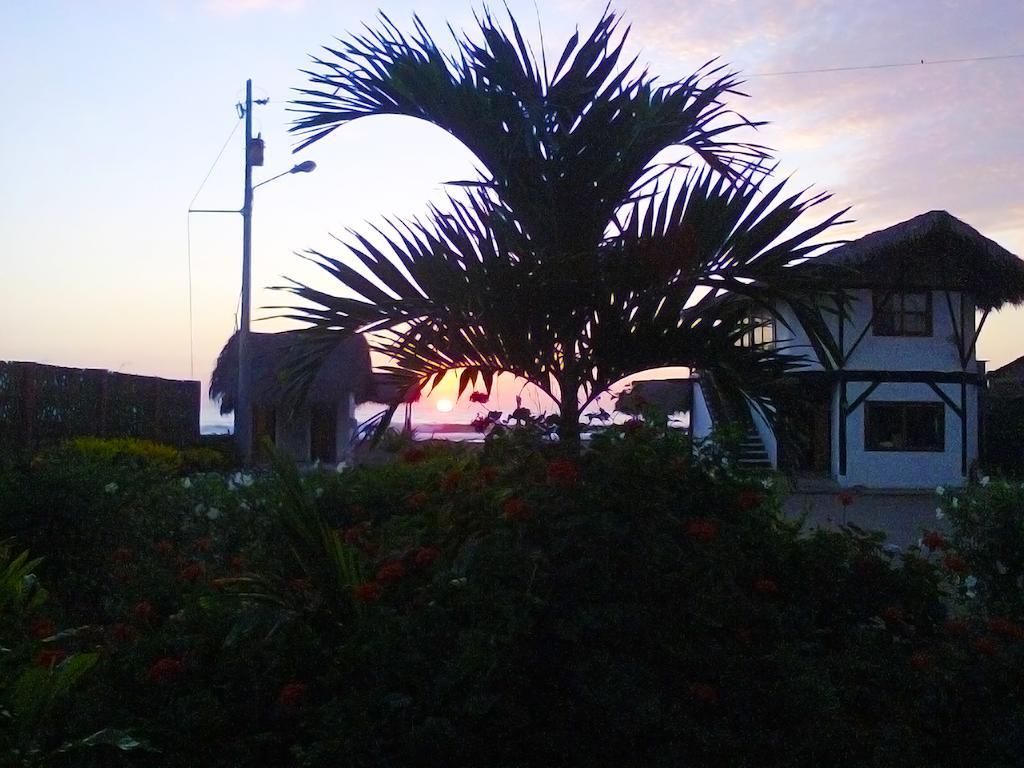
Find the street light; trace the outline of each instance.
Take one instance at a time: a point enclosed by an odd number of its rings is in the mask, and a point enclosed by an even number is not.
[[[289,174],[312,172],[317,167],[314,161],[304,161],[284,172],[252,186],[252,167],[263,165],[263,139],[252,137],[252,79],[246,82],[246,100],[244,112],[246,126],[244,191],[243,206],[239,211],[212,209],[189,209],[189,213],[241,213],[243,221],[242,281],[240,323],[238,338],[238,388],[235,407],[235,438],[240,450],[242,462],[247,466],[252,463],[252,411],[250,403],[251,366],[249,349],[251,290],[251,229],[254,189]],[[265,104],[267,100],[258,100],[257,103]]]

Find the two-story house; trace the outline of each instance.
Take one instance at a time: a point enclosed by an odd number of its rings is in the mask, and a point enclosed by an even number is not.
[[[1008,303],[1024,304],[1024,262],[949,213],[934,210],[837,248],[792,268],[795,279],[811,281],[817,293],[816,310],[799,319],[791,306],[781,305],[754,318],[740,343],[774,345],[805,354],[805,362],[779,386],[772,419],[751,406],[751,438],[759,439],[771,466],[833,478],[840,486],[915,488],[963,484],[979,457],[980,396],[986,382],[984,362],[976,360],[977,342],[989,313]],[[708,378],[696,375],[691,423],[695,437],[708,435],[713,427],[714,397]],[[808,333],[808,316],[817,327],[817,333]]]

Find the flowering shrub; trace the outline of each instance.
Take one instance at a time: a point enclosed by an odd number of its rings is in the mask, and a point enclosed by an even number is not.
[[[971,589],[993,614],[1007,614],[1024,621],[1024,483],[1012,480],[983,478],[981,482],[959,490],[943,490],[938,494],[939,506],[937,513],[947,519],[951,528],[951,546],[956,551],[947,556],[947,566],[957,574],[972,578]],[[925,545],[936,540],[926,536]]]
[[[74,707],[58,705],[34,729],[38,749],[59,748],[74,735],[127,727],[161,751],[136,755],[108,745],[124,764],[141,766],[390,765],[511,766],[630,765],[887,766],[896,752],[911,765],[1014,765],[1022,749],[1021,679],[1024,621],[1010,609],[995,611],[978,553],[956,534],[926,533],[921,549],[901,555],[885,551],[881,537],[853,529],[802,536],[782,515],[780,490],[771,477],[744,473],[715,445],[694,450],[684,435],[642,420],[632,427],[600,430],[580,456],[565,455],[537,427],[492,429],[482,447],[395,444],[394,462],[304,475],[277,458],[272,472],[179,476],[139,470],[88,477],[73,464],[64,475],[43,464],[16,480],[34,489],[43,477],[100,530],[36,539],[47,558],[54,598],[5,625],[1,646],[15,648],[20,672],[51,676],[87,653],[94,666],[76,682]]]

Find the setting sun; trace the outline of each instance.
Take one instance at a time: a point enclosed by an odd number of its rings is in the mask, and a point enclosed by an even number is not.
[[[447,413],[452,411],[454,406],[452,401],[448,399],[442,399],[437,402],[436,407],[438,411],[443,413]]]

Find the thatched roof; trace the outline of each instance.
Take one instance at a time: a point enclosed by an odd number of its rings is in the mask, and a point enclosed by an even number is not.
[[[1024,261],[946,211],[931,211],[831,250],[794,268],[817,282],[840,287],[869,287],[911,289],[941,289],[971,293],[980,309],[995,309],[1007,303],[1024,304]]]
[[[666,414],[691,410],[693,385],[691,379],[663,379],[661,380],[646,380],[634,382],[627,393],[623,393],[617,400],[616,409],[624,413],[639,413],[643,406],[651,406]]]
[[[306,403],[335,403],[347,392],[353,392],[358,403],[375,399],[375,381],[371,367],[368,345],[361,335],[341,341],[328,352],[305,397]],[[280,405],[285,399],[287,369],[297,363],[302,354],[310,348],[309,338],[302,330],[277,333],[251,333],[252,355],[252,401],[254,405]],[[233,412],[236,403],[238,375],[238,345],[236,332],[228,341],[220,354],[211,378],[209,393],[211,398],[220,400],[221,414]]]
[[[1024,398],[1024,356],[1023,356],[993,371],[988,374],[990,395],[995,397],[1012,398]]]

